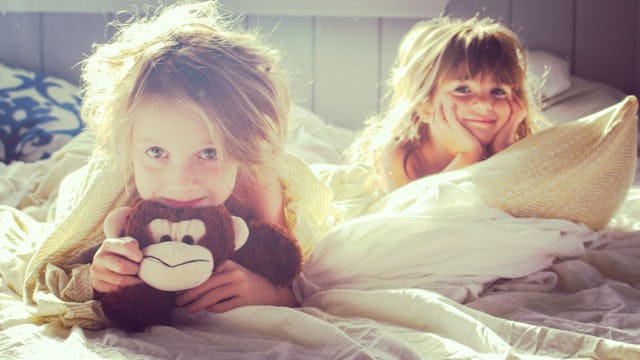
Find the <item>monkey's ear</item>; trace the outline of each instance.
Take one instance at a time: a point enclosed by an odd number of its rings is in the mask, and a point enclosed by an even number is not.
[[[235,216],[231,216],[233,224],[234,233],[235,237],[235,249],[236,251],[240,248],[245,244],[247,240],[249,235],[249,231],[248,227],[246,223],[242,218]]]
[[[105,234],[106,238],[116,238],[121,236],[124,229],[124,225],[127,219],[131,212],[132,208],[128,207],[122,207],[112,210],[107,216],[103,224],[103,230]]]

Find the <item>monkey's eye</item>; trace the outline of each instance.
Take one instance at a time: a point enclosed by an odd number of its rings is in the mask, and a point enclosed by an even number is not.
[[[148,223],[148,229],[154,242],[161,243],[159,242],[175,241],[190,245],[194,244],[204,237],[206,231],[206,227],[203,220],[196,218],[197,219],[184,220],[176,222],[173,222],[166,219],[154,219]]]
[[[194,238],[190,235],[186,235],[182,237],[182,242],[189,245],[193,245],[195,241],[194,242]]]

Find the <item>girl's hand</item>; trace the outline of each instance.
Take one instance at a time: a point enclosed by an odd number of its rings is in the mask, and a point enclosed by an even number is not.
[[[475,157],[480,158],[483,151],[482,145],[476,137],[462,125],[456,114],[457,107],[455,103],[445,104],[442,102],[438,102],[435,111],[429,119],[429,126],[432,138],[445,145],[449,150],[452,155],[467,154],[471,157]]]
[[[142,259],[142,254],[135,239],[128,237],[126,238],[110,238],[105,240],[96,253],[90,268],[91,281],[94,289],[100,292],[112,292],[118,290],[123,287],[137,284],[143,282],[136,276],[139,270],[139,263]]]
[[[176,297],[176,305],[181,306],[186,305],[187,310],[192,314],[206,308],[209,312],[221,313],[244,305],[263,305],[294,306],[298,305],[291,289],[277,286],[261,275],[257,274],[230,260],[226,260],[216,268],[215,273],[206,281],[197,287],[184,291]]]
[[[494,139],[489,146],[489,150],[492,155],[497,153],[503,150],[515,142],[516,142],[516,133],[519,126],[525,119],[526,115],[522,101],[513,94],[507,100],[511,110],[509,118],[500,130],[499,130]]]
[[[105,220],[104,227],[105,234],[107,238],[99,248],[94,256],[90,269],[91,282],[94,289],[101,292],[110,292],[115,291],[123,287],[137,284],[143,282],[136,276],[139,269],[139,264],[142,259],[142,253],[136,240],[130,237],[120,238],[119,235],[124,224],[125,217],[130,213],[130,208],[120,208],[111,212]]]

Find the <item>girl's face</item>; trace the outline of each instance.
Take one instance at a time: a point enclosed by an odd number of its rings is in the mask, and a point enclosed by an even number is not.
[[[452,79],[444,82],[435,93],[434,104],[442,103],[445,107],[455,104],[457,118],[463,126],[470,132],[484,145],[490,144],[499,130],[504,126],[509,119],[511,112],[511,101],[513,94],[512,87],[497,83],[490,77],[482,77],[478,76],[472,79]]]
[[[238,166],[227,157],[220,157],[221,145],[213,141],[209,129],[200,115],[193,111],[186,110],[169,99],[161,98],[154,98],[143,103],[134,115],[132,135],[132,158],[135,182],[138,192],[143,199],[152,199],[164,204],[175,207],[198,207],[220,205],[230,196],[235,184]]]

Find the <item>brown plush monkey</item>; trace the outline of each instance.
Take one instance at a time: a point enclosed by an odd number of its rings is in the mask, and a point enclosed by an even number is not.
[[[135,205],[126,220],[122,236],[131,236],[137,240],[144,255],[138,275],[145,283],[126,287],[114,292],[106,293],[96,292],[96,299],[100,301],[105,315],[117,325],[128,331],[143,331],[151,325],[170,325],[174,303],[175,291],[184,290],[198,286],[209,278],[217,265],[229,258],[248,269],[264,276],[277,285],[288,286],[301,269],[302,255],[296,240],[285,230],[274,225],[256,222],[245,223],[242,219],[231,215],[224,206],[200,208],[172,208],[153,201],[143,200]]]

